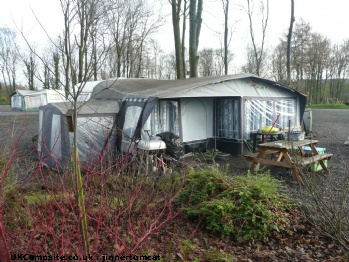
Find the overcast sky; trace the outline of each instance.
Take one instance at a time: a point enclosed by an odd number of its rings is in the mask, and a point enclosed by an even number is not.
[[[34,41],[40,44],[48,40],[34,16],[33,12],[45,28],[53,36],[59,35],[63,24],[58,0],[0,0],[0,27],[7,26],[13,28],[17,27],[21,28],[30,41]],[[349,38],[349,30],[347,29],[349,24],[349,0],[295,0],[295,12],[296,22],[302,18],[307,22],[309,22],[314,32],[320,33],[337,43]],[[202,28],[199,48],[208,47],[219,47],[219,38],[216,32],[223,29],[223,20],[221,0],[204,0],[203,26]],[[270,9],[267,40],[268,46],[277,44],[279,39],[288,30],[290,18],[290,0],[269,0]],[[235,30],[230,48],[234,50],[235,57],[240,60],[243,56],[246,45],[250,43],[250,40],[247,16],[237,4],[245,3],[245,0],[231,0],[230,23],[235,25]],[[170,13],[168,13],[168,25],[158,32],[158,40],[166,51],[170,51],[174,49],[173,45],[169,44],[169,39],[173,40]],[[168,6],[162,10],[169,12],[168,0],[160,0]],[[254,22],[258,25],[258,19]]]

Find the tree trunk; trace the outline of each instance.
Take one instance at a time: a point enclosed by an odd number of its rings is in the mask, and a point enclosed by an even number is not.
[[[264,16],[264,5],[262,1],[261,0],[263,16],[261,21],[262,25],[262,37],[261,46],[259,49],[257,46],[254,33],[252,17],[253,13],[253,7],[251,7],[251,0],[247,0],[247,8],[248,8],[247,12],[249,20],[250,34],[253,47],[255,63],[255,74],[259,76],[261,73],[261,67],[264,54],[264,45],[266,33],[267,25],[268,25],[269,9],[269,0],[266,0],[266,4],[265,19]]]
[[[198,76],[198,62],[199,58],[197,50],[198,50],[199,38],[201,29],[202,17],[201,19],[202,14],[203,0],[198,0],[198,2],[195,0],[190,0],[189,15],[190,22],[189,35],[189,57],[190,73],[190,77],[193,78]]]
[[[85,0],[82,0],[77,2],[81,5],[79,9],[80,19],[79,23],[80,29],[80,35],[79,52],[78,65],[79,63],[78,74],[78,81],[80,84],[83,80],[83,76],[84,72],[83,68],[84,66],[85,46],[85,29],[86,31],[85,17],[86,9],[85,4]]]
[[[183,19],[182,24],[182,43],[181,47],[182,53],[182,59],[183,67],[184,77],[186,74],[186,70],[185,53],[186,53],[185,46],[185,39],[186,25],[187,7],[187,0],[184,0],[183,15],[182,14]]]
[[[293,24],[295,20],[294,13],[294,0],[291,0],[291,12],[290,25],[288,34],[287,39],[287,85],[290,85],[291,81],[291,43],[292,38]]]
[[[225,0],[225,6],[223,2],[224,16],[225,20],[224,25],[224,74],[227,75],[228,73],[228,14],[229,4],[229,0]]]
[[[59,62],[60,58],[58,53],[54,53],[53,55],[54,67],[54,89],[59,89],[60,83],[60,79]]]
[[[177,75],[177,79],[181,79],[185,78],[185,75],[183,65],[183,53],[180,34],[180,14],[181,0],[173,0],[171,1],[172,9],[172,21],[174,36],[175,47],[176,67]]]

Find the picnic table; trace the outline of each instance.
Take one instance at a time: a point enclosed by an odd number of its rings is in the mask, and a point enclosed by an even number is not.
[[[262,142],[268,142],[264,140],[268,139],[269,143],[271,141],[279,140],[283,139],[284,136],[282,132],[267,133],[259,132],[252,132],[251,135],[250,134],[253,143],[252,144],[252,152],[257,152],[257,143],[260,144],[259,141]]]
[[[299,184],[304,184],[299,174],[299,168],[308,165],[312,164],[319,163],[325,173],[328,173],[328,169],[324,161],[331,158],[333,154],[323,153],[319,154],[316,148],[316,144],[318,143],[318,140],[312,140],[307,139],[296,141],[280,140],[259,144],[259,151],[255,153],[244,155],[247,161],[252,162],[249,171],[253,172],[258,163],[262,164],[285,167],[291,170],[294,178]],[[304,151],[304,147],[310,147],[311,151],[309,154]]]

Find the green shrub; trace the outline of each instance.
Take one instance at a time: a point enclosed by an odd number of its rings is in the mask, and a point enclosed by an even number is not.
[[[236,184],[232,189],[225,193],[229,196],[233,197],[238,208],[235,210],[234,219],[237,223],[242,225],[237,235],[245,240],[258,239],[263,239],[269,236],[274,232],[278,232],[287,230],[289,220],[285,211],[288,205],[286,196],[278,192],[280,191],[281,186],[279,181],[270,177],[268,173],[264,174],[254,175],[249,174],[245,176],[237,176],[235,179]]]
[[[186,186],[182,191],[178,199],[178,202],[183,204],[190,203],[191,206],[195,206],[204,201],[211,198],[213,196],[223,192],[226,186],[226,175],[220,171],[216,168],[210,166],[203,169],[190,169],[186,178]]]
[[[289,219],[285,211],[288,206],[285,195],[279,193],[280,183],[268,174],[249,175],[230,178],[225,174],[211,167],[201,170],[192,170],[188,176],[186,186],[178,200],[184,210],[187,217],[195,221],[202,221],[204,228],[212,232],[218,233],[224,237],[231,236],[241,240],[264,239],[276,232],[287,231]]]
[[[223,237],[228,236],[234,233],[235,226],[234,225],[234,214],[238,208],[232,200],[228,198],[214,198],[214,199],[207,201],[202,202],[196,212],[198,216],[204,215],[204,220],[207,224],[205,226],[207,230],[220,233]],[[188,208],[187,211],[189,213],[192,211],[191,208]]]
[[[7,98],[6,96],[0,96],[0,105],[10,105],[10,103]]]

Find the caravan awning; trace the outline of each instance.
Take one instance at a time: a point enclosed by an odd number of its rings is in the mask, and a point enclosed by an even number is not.
[[[150,97],[156,97],[162,99],[170,98],[193,97],[207,97],[244,96],[264,96],[268,97],[283,96],[285,92],[291,92],[303,96],[299,92],[273,81],[261,78],[255,75],[249,74],[238,74],[236,75],[212,76],[208,77],[194,78],[175,80],[151,79],[112,79],[103,81],[96,86],[92,95],[92,99],[123,99],[133,97],[141,97],[145,98]]]

